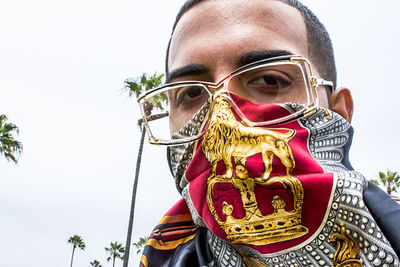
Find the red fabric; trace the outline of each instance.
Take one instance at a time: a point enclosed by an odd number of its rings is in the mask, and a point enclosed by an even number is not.
[[[167,212],[164,216],[172,216],[186,214],[190,214],[190,212],[188,208],[184,199],[182,198],[172,207]]]
[[[257,250],[263,254],[272,253],[295,246],[305,241],[314,234],[322,223],[328,208],[328,204],[332,191],[334,179],[332,173],[323,173],[323,169],[310,153],[307,146],[310,132],[295,121],[286,124],[268,128],[268,129],[279,128],[278,132],[285,132],[282,128],[296,129],[296,134],[288,143],[291,148],[295,162],[295,168],[291,175],[300,180],[303,186],[305,195],[302,213],[302,224],[309,229],[308,234],[299,238],[268,245],[258,246],[243,244]],[[197,150],[186,172],[186,177],[190,183],[189,190],[192,202],[198,213],[205,221],[209,228],[219,237],[226,239],[226,235],[215,220],[211,213],[207,204],[207,180],[210,174],[210,164],[203,154],[200,143]],[[221,211],[223,200],[229,200],[229,204],[234,206],[233,217],[242,219],[245,214],[239,192],[229,183],[221,183],[214,186],[214,206],[220,219],[225,221],[225,217]],[[270,214],[273,210],[271,203],[273,195],[278,195],[287,203],[286,210],[293,210],[293,195],[279,183],[269,187],[257,185],[255,191],[257,202],[263,215]],[[241,109],[251,119],[262,120],[279,117],[290,112],[278,105],[254,105],[248,102],[238,102]],[[265,170],[260,153],[247,158],[246,168],[250,177],[260,177]],[[273,160],[273,170],[270,177],[285,175],[285,168],[276,155]],[[225,175],[225,165],[221,160],[217,166],[217,175]]]

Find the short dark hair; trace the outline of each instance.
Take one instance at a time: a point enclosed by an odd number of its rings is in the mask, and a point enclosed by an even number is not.
[[[297,9],[301,14],[305,23],[307,34],[308,50],[309,58],[314,64],[323,79],[332,81],[335,89],[336,87],[337,74],[332,43],[328,33],[324,26],[312,11],[297,0],[274,0],[282,2]],[[166,55],[165,68],[168,77],[168,60],[171,40],[177,24],[184,13],[194,6],[207,0],[187,0],[183,5],[177,15],[172,30],[171,37],[168,44]]]

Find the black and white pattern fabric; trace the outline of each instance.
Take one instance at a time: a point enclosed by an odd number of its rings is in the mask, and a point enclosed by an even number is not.
[[[209,230],[208,235],[208,244],[216,266],[232,266],[236,267],[249,266],[255,262],[262,266],[342,266],[337,262],[339,241],[335,242],[336,235],[349,235],[358,247],[356,259],[364,266],[399,266],[399,250],[400,244],[396,244],[400,238],[400,234],[397,225],[385,223],[386,218],[382,218],[375,207],[374,198],[369,194],[371,185],[365,177],[353,170],[349,160],[348,154],[352,140],[353,130],[352,126],[338,114],[322,108],[317,108],[316,112],[312,115],[298,121],[301,126],[309,131],[307,146],[310,153],[323,169],[325,173],[333,173],[335,178],[335,188],[330,201],[329,211],[316,235],[308,241],[292,248],[268,254],[262,254],[248,247],[232,244],[216,236]],[[187,191],[188,182],[185,176],[185,172],[192,159],[197,142],[185,145],[172,147],[168,150],[171,170],[176,180],[177,188],[184,196],[192,215],[194,222],[201,227],[207,226],[192,206],[190,196]],[[203,125],[208,110],[206,106],[195,115],[193,119],[178,133],[187,136],[197,134]],[[392,205],[399,205],[394,201],[386,201],[389,210],[394,210],[391,215],[400,222],[400,209]],[[284,106],[288,111],[295,111],[300,107],[295,104],[291,103]],[[378,190],[373,196],[379,196],[383,193]],[[256,261],[249,261],[249,257]]]

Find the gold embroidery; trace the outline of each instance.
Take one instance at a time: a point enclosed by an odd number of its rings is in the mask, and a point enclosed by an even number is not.
[[[340,221],[338,223],[337,232],[330,234],[329,238],[330,242],[336,242],[337,246],[337,249],[334,255],[334,262],[333,267],[362,267],[361,261],[357,259],[359,252],[359,247],[357,242],[347,233],[345,224]]]
[[[330,120],[333,118],[333,115],[331,110],[321,107],[323,109],[324,113],[323,119]]]
[[[215,99],[214,108],[209,127],[204,137],[202,145],[203,152],[211,165],[211,172],[207,182],[207,204],[214,218],[227,235],[227,240],[233,243],[244,243],[258,245],[264,245],[298,238],[307,234],[309,230],[301,224],[301,217],[304,195],[303,187],[300,181],[291,175],[295,163],[291,149],[288,143],[295,134],[295,130],[286,129],[286,133],[264,129],[248,127],[237,121],[226,98],[220,95]],[[287,203],[276,194],[271,203],[274,210],[271,214],[263,215],[256,200],[255,189],[256,185],[269,186],[278,182],[293,193],[294,209],[289,211],[285,210]],[[240,194],[245,214],[244,218],[237,218],[233,216],[234,207],[226,201],[223,202],[221,211],[226,217],[225,221],[220,219],[213,203],[214,186],[219,183],[231,183]],[[264,172],[261,177],[249,177],[245,165],[247,158],[259,153],[263,156]],[[278,157],[286,170],[286,176],[269,177],[272,171],[272,162],[274,156]],[[216,176],[217,163],[222,160],[226,167],[226,174]],[[232,156],[235,161],[235,175],[233,171]]]

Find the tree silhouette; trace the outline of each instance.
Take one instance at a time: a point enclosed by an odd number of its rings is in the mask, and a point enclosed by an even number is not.
[[[113,267],[115,267],[115,259],[117,258],[122,260],[125,252],[125,249],[122,244],[122,243],[115,241],[116,242],[111,242],[110,247],[105,247],[105,249],[108,253],[110,255],[107,259],[107,261],[110,261],[112,258],[113,263]]]
[[[144,236],[146,237],[141,237],[138,241],[133,243],[132,245],[136,247],[137,251],[136,253],[139,254],[142,250],[146,244],[149,238],[149,236]]]
[[[91,266],[98,267],[102,267],[102,266],[98,260],[92,260],[94,261],[90,262]]]
[[[18,155],[22,152],[23,148],[22,143],[15,139],[14,134],[18,135],[19,134],[19,130],[17,126],[15,124],[7,122],[8,118],[5,114],[1,114],[3,115],[0,115],[0,158],[3,154],[7,160],[11,160],[15,163],[17,163],[17,155]]]
[[[386,187],[387,192],[390,196],[391,195],[392,191],[397,192],[397,190],[400,186],[400,174],[399,176],[398,172],[393,172],[389,170],[387,170],[386,173],[382,172],[379,172],[379,181],[374,179],[371,179],[370,181],[375,184],[377,185],[381,184]]]
[[[80,248],[81,250],[85,250],[85,244],[82,238],[78,235],[74,235],[68,239],[68,243],[72,244],[73,246],[72,254],[71,258],[71,262],[70,266],[72,267],[73,263],[74,252],[75,252],[76,247]]]
[[[126,245],[126,252],[124,258],[123,267],[128,267],[130,248],[133,226],[135,206],[136,194],[141,161],[142,155],[145,136],[145,131],[144,126],[141,119],[139,119],[138,124],[141,130],[141,136],[137,159],[136,165],[136,169],[132,191],[131,206],[128,227]],[[155,73],[154,75],[150,76],[145,73],[144,72],[141,76],[135,79],[129,79],[125,80],[125,85],[124,89],[128,91],[129,97],[135,96],[138,97],[142,93],[149,90],[157,87],[161,85],[164,75],[159,75]],[[146,108],[151,109],[154,107],[162,108],[161,101],[166,101],[166,99],[159,99],[159,103],[155,102],[150,104],[150,106]]]

